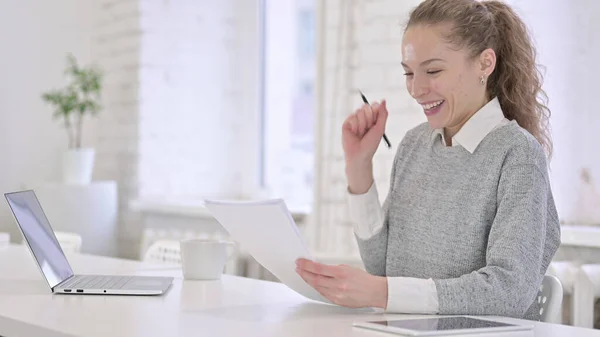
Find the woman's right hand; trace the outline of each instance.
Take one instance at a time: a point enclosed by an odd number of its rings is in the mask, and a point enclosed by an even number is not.
[[[373,182],[372,165],[372,159],[382,139],[385,129],[388,113],[385,99],[380,104],[376,102],[371,105],[366,104],[345,119],[342,129],[342,141],[346,164],[346,172],[349,188],[352,193],[361,194],[366,192],[370,187]]]

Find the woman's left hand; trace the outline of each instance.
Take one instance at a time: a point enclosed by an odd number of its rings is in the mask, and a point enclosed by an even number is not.
[[[387,278],[372,275],[363,270],[344,265],[334,266],[327,265],[305,259],[299,259],[295,262],[297,266],[296,271],[305,281],[319,292],[323,296],[333,303],[337,305],[355,308],[366,307],[372,307],[387,308]]]

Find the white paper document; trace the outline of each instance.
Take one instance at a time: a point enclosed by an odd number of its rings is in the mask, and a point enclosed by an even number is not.
[[[283,283],[296,292],[310,299],[323,302],[330,303],[296,273],[296,259],[301,258],[313,260],[284,201],[280,199],[274,199],[265,201],[227,201],[205,200],[205,206],[217,220],[242,247]]]

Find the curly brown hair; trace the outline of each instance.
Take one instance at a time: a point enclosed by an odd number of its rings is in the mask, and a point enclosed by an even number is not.
[[[542,89],[543,76],[536,64],[536,49],[531,40],[528,28],[511,7],[501,1],[449,0],[426,0],[411,11],[405,30],[416,24],[439,24],[450,23],[452,27],[444,38],[460,48],[467,47],[470,51],[470,56],[474,58],[487,48],[494,49],[497,58],[495,71],[490,75],[486,89],[490,98],[497,97],[507,120],[514,120],[536,138],[550,157],[552,152],[552,144],[549,120],[551,112],[547,106],[548,97]]]

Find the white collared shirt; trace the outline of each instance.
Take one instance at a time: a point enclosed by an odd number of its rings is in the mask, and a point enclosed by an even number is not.
[[[422,279],[406,277],[387,277],[388,285],[388,293],[387,312],[430,314],[437,314],[439,310],[437,291],[433,279]],[[478,111],[469,119],[452,139],[452,146],[461,146],[471,153],[474,153],[479,144],[492,130],[509,122],[504,116],[497,98],[494,98]],[[354,231],[360,239],[369,239],[380,230],[383,225],[384,217],[375,182],[369,189],[366,193],[360,195],[348,193],[348,198],[350,219],[354,225]],[[433,129],[432,137],[438,137],[446,145],[443,134],[443,129]]]
[[[509,122],[509,120],[505,118],[500,106],[498,99],[494,98],[485,105],[470,118],[463,126],[456,135],[452,136],[452,146],[461,146],[471,153],[473,153],[479,144],[492,130]],[[444,145],[448,145],[444,137],[443,129],[434,129],[431,137],[436,137],[440,135]]]

